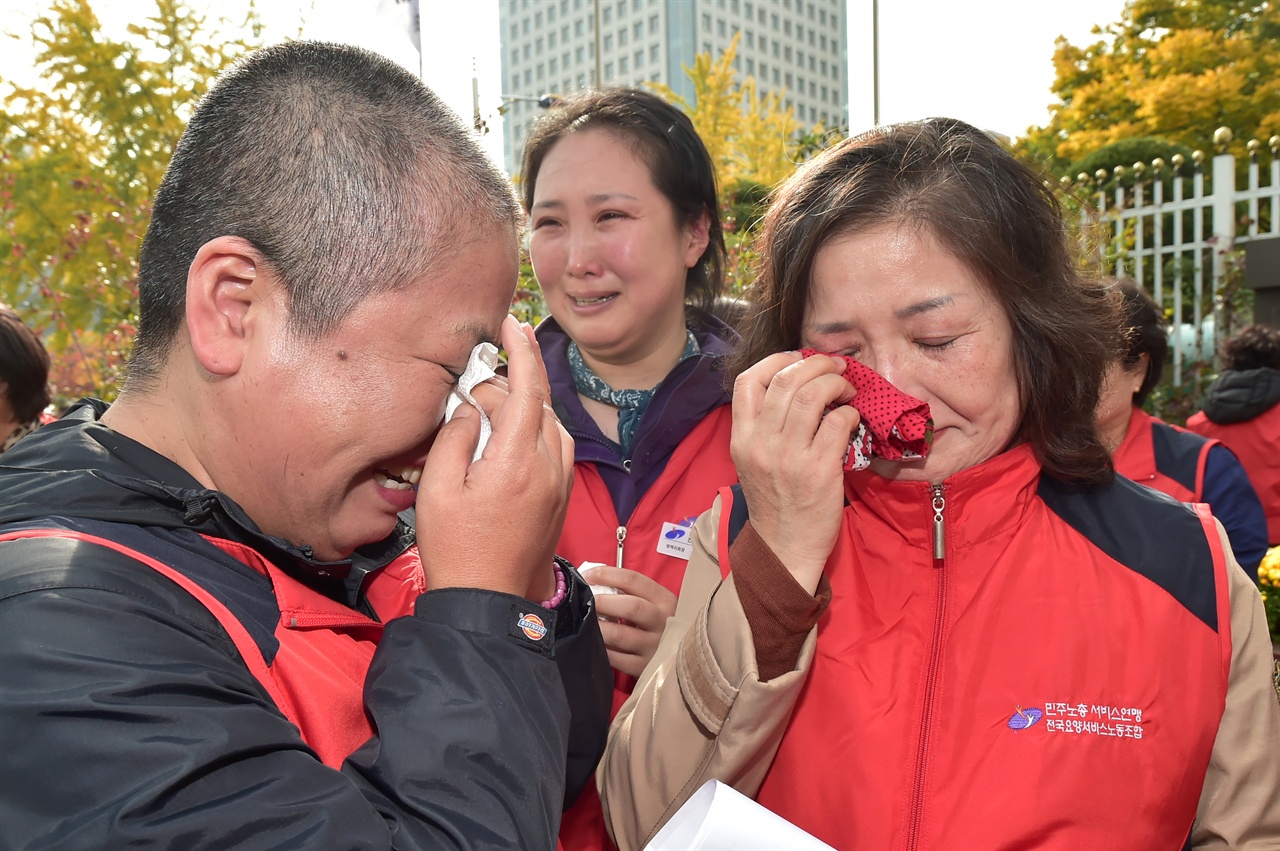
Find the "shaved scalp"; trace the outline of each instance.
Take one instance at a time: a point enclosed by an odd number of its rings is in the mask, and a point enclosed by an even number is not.
[[[493,225],[517,226],[523,216],[509,181],[486,157],[455,113],[409,72],[383,57],[352,46],[294,41],[256,51],[225,73],[202,99],[180,141],[155,198],[152,217],[139,258],[140,323],[129,373],[130,384],[150,384],[167,361],[184,316],[187,273],[200,247],[219,236],[238,236],[251,243],[285,289],[294,333],[313,340],[333,331],[365,296],[400,289],[430,273],[434,263],[467,242],[471,231]]]

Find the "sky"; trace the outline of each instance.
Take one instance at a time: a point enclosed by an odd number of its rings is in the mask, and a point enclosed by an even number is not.
[[[879,48],[880,122],[885,123],[946,114],[1014,138],[1047,121],[1052,97],[1054,39],[1061,35],[1077,46],[1093,42],[1092,27],[1119,21],[1125,0],[878,0],[878,27],[873,28],[873,0],[848,0],[850,125],[855,132],[873,125],[874,44]],[[349,42],[381,52],[424,78],[469,123],[473,108],[473,76],[482,114],[492,131],[482,142],[496,162],[502,164],[502,136],[497,108],[504,93],[500,87],[498,0],[421,0],[424,48],[420,57],[407,35],[407,7],[390,0],[256,0],[268,43],[298,37]],[[0,0],[0,32],[18,34],[19,39],[0,39],[0,80],[36,81],[29,35],[33,9],[45,8],[48,0]],[[108,31],[117,33],[155,8],[151,0],[91,0],[94,10]],[[188,0],[193,7],[238,20],[248,0]]]

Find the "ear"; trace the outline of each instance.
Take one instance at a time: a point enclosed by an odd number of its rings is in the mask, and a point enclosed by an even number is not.
[[[1135,366],[1133,377],[1135,381],[1134,392],[1136,394],[1140,390],[1142,385],[1146,380],[1151,368],[1151,360],[1149,354],[1142,352],[1139,357],[1139,362]]]
[[[242,365],[258,313],[264,309],[268,291],[273,284],[268,278],[261,255],[250,243],[238,237],[222,236],[209,241],[200,248],[189,269],[186,293],[185,317],[192,350],[201,367],[216,376],[233,376]]]
[[[704,209],[697,218],[687,228],[689,239],[689,245],[686,253],[685,262],[686,269],[694,267],[702,256],[709,243],[710,219],[710,213]]]

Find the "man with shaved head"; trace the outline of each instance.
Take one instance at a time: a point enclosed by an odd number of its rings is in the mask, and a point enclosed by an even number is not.
[[[601,749],[609,707],[608,667],[589,592],[573,568],[553,555],[572,481],[572,442],[551,413],[545,373],[531,330],[507,315],[517,276],[520,211],[507,180],[487,160],[457,118],[419,80],[383,58],[351,47],[300,42],[259,50],[222,76],[198,105],[158,191],[139,261],[140,323],[125,388],[114,405],[88,399],[5,455],[0,478],[0,847],[552,848],[562,808],[587,781]],[[479,343],[506,349],[508,378],[481,383],[446,422],[445,410]],[[493,432],[474,461],[485,418]]]

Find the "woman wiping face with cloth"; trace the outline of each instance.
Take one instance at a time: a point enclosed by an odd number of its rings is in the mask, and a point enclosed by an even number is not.
[[[1183,505],[1115,475],[1093,420],[1102,377],[1120,335],[1115,293],[1078,275],[1059,208],[1047,184],[986,134],[957,120],[933,119],[883,128],[846,140],[802,166],[776,190],[759,238],[759,268],[734,387],[732,453],[740,478],[695,525],[693,552],[677,608],[652,663],[614,723],[599,775],[606,818],[621,849],[639,848],[705,779],[725,781],[835,848],[1063,848],[1242,847],[1280,835],[1280,709],[1270,688],[1270,643],[1257,590],[1234,561],[1224,535],[1205,507]],[[874,457],[860,470],[845,460],[863,411],[888,399],[905,413],[917,400],[928,406],[933,438],[910,456]],[[895,388],[849,373],[854,361]]]

